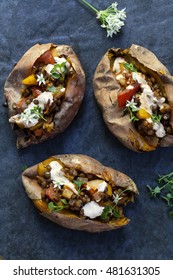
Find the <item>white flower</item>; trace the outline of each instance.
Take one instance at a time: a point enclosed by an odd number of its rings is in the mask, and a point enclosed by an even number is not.
[[[138,111],[137,103],[135,103],[133,97],[131,101],[127,100],[126,103],[126,107],[130,107],[132,109],[137,109]]]
[[[107,37],[112,37],[114,33],[115,35],[119,32],[121,28],[124,24],[124,20],[126,19],[126,15],[125,8],[121,10],[118,10],[117,7],[118,3],[116,2],[111,4],[107,9],[99,11],[85,0],[82,0],[86,5],[96,13],[96,18],[100,20],[101,24],[101,27],[105,28],[107,31]]]
[[[42,73],[39,75],[37,75],[37,81],[40,87],[41,84],[45,84],[46,82]]]
[[[117,206],[118,202],[122,199],[122,196],[121,198],[119,194],[114,195],[113,193],[113,201]]]
[[[116,12],[118,3],[116,1],[115,3],[111,3],[113,4],[111,5],[115,12]]]
[[[119,5],[115,2],[109,7],[105,10],[97,12],[97,18],[101,21],[102,25],[100,26],[107,29],[107,37],[112,37],[114,33],[116,35],[120,30],[123,25],[124,27],[124,21],[126,18],[126,14],[125,9],[119,10],[117,9],[117,5]]]

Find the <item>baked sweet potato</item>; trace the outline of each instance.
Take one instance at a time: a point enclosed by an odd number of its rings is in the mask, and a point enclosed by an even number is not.
[[[159,146],[169,146],[173,145],[173,79],[167,68],[163,65],[151,51],[143,47],[133,44],[130,48],[123,50],[119,48],[113,48],[108,50],[101,60],[96,69],[93,82],[94,86],[94,93],[97,101],[102,110],[104,121],[111,132],[128,148],[135,151],[150,151],[154,150]]]
[[[17,148],[25,147],[31,144],[37,144],[62,132],[67,128],[77,113],[84,96],[85,86],[85,76],[81,65],[76,55],[70,46],[64,45],[57,45],[49,43],[50,44],[36,44],[27,51],[19,61],[10,74],[5,83],[4,89],[5,93],[5,97],[7,101],[9,114],[9,120],[13,127],[17,133]]]
[[[92,232],[97,232],[113,230],[122,227],[129,223],[129,219],[124,216],[123,212],[123,208],[129,201],[133,202],[135,196],[138,192],[136,185],[127,175],[108,167],[103,166],[102,164],[89,156],[83,155],[72,154],[70,155],[59,155],[51,157],[44,161],[36,165],[25,170],[22,175],[23,184],[28,195],[42,215],[56,223],[67,228]]]

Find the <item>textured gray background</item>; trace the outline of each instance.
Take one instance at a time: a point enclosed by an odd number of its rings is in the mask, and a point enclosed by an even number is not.
[[[0,196],[0,254],[7,259],[139,259],[173,259],[173,221],[169,217],[164,203],[149,198],[146,184],[153,184],[158,173],[166,173],[173,170],[173,148],[163,148],[153,152],[140,154],[131,151],[122,146],[111,134],[106,127],[102,119],[101,113],[95,101],[93,94],[92,80],[95,69],[102,56],[111,46],[125,48],[134,43],[142,45],[152,50],[173,74],[173,0],[147,0],[143,1],[135,0],[119,0],[119,8],[126,7],[127,15],[126,24],[118,36],[112,38],[106,38],[106,31],[100,27],[93,13],[88,10],[77,1],[56,0],[29,0],[0,0],[0,75],[1,105],[3,101],[3,88],[5,80],[14,65],[29,47],[38,42],[42,43],[53,42],[57,44],[70,44],[78,56],[84,68],[87,83],[85,99],[78,114],[68,129],[60,136],[42,144],[17,151],[15,145],[16,137],[9,126],[6,108],[0,106],[1,117],[0,122],[0,157],[1,161]],[[60,227],[40,216],[26,195],[21,182],[22,165],[30,166],[54,154],[61,154],[63,153],[83,153],[96,158],[104,164],[117,169],[130,175],[137,184],[140,192],[135,204],[128,205],[125,212],[131,219],[131,223],[123,229],[111,232],[96,234],[92,234],[70,230]],[[112,1],[89,1],[100,9],[105,9]]]

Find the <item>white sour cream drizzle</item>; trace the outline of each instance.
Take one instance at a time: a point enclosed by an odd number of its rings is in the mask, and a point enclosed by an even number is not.
[[[143,74],[135,72],[132,72],[132,74],[133,80],[138,82],[139,83],[142,90],[142,92],[140,96],[140,104],[141,102],[140,108],[144,109],[147,112],[151,115],[152,115],[152,106],[154,105],[158,105],[156,106],[161,107],[165,101],[165,99],[166,98],[162,97],[159,99],[156,97],[155,97],[153,92],[150,87],[147,83],[144,77],[145,77]],[[151,123],[152,121],[153,125],[153,128],[155,131],[157,137],[162,138],[166,135],[166,133],[163,124],[159,122],[155,123],[154,124],[151,118],[148,118],[150,119],[146,119]]]
[[[155,105],[157,105],[160,109],[165,101],[165,97],[158,98],[154,96],[154,93],[148,84],[143,74],[138,72],[132,72],[132,77],[134,81],[139,83],[142,90],[142,92],[140,95],[140,108],[144,109],[147,112],[152,116],[152,107]],[[126,63],[125,59],[121,57],[117,57],[114,62],[113,69],[114,72],[116,72],[116,77],[117,81],[121,80],[125,76],[122,74],[127,72],[126,69],[122,71],[121,69],[121,65],[122,63]],[[150,117],[147,121],[153,124],[153,128],[155,131],[157,137],[162,138],[166,135],[166,133],[163,124],[159,122],[154,123]],[[133,85],[129,85],[125,88],[128,89],[133,89]]]
[[[119,73],[121,70],[121,65],[119,64],[126,63],[125,59],[121,57],[117,57],[114,62],[113,68],[113,72]]]
[[[69,179],[64,176],[65,175],[63,171],[60,169],[62,169],[62,165],[56,161],[53,161],[49,164],[51,168],[50,173],[51,177],[50,177],[54,185],[54,187],[58,187],[61,188],[61,186],[65,185],[69,187],[72,191],[74,193],[78,195],[78,193],[75,187],[75,184],[71,183]]]
[[[142,90],[142,92],[140,96],[140,101],[141,103],[140,108],[144,109],[146,111],[151,115],[152,115],[152,107],[153,105],[157,105],[157,106],[161,107],[164,102],[165,102],[165,98],[163,97],[159,99],[156,97],[155,97],[153,92],[150,87],[147,83],[143,74],[135,72],[132,72],[132,76],[133,80],[138,82],[139,83]]]
[[[46,92],[48,91],[41,93],[37,98],[33,99],[33,100],[24,111],[20,114],[15,115],[10,118],[8,122],[20,124],[24,125],[24,127],[29,128],[34,126],[38,123],[39,119],[39,116],[33,112],[32,113],[32,109],[37,106],[43,111],[45,107],[49,100],[51,105],[53,101],[53,96],[51,92]],[[38,105],[34,104],[35,99],[36,100],[38,101]]]

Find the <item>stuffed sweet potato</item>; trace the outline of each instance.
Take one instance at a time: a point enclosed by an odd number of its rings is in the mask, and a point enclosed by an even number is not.
[[[51,44],[36,44],[27,51],[14,68],[5,83],[5,97],[7,101],[9,113],[9,120],[17,134],[17,147],[20,148],[25,147],[31,144],[37,144],[64,131],[71,122],[78,111],[84,95],[85,87],[85,76],[81,65],[76,55],[70,46],[64,45],[56,45],[49,43]]]
[[[25,170],[22,176],[23,184],[28,195],[43,216],[62,226],[72,229],[81,230],[92,232],[96,232],[107,231],[119,228],[128,224],[129,219],[124,216],[123,212],[123,208],[129,201],[133,202],[135,196],[138,192],[136,185],[128,176],[111,168],[103,166],[101,163],[92,158],[85,155],[75,155],[60,155],[51,157],[44,161],[36,165]]]
[[[95,72],[94,79],[94,93],[97,101],[103,113],[103,117],[106,124],[112,133],[128,148],[135,151],[150,151],[154,150],[159,146],[173,146],[173,79],[168,70],[157,58],[152,52],[138,45],[133,45],[129,48],[124,50],[112,48],[108,50],[99,63]]]

